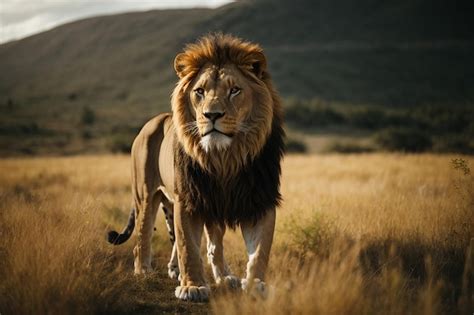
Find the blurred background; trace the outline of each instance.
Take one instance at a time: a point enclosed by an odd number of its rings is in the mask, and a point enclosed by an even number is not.
[[[121,0],[99,1],[37,1],[33,4],[22,0],[1,0],[0,89],[0,156],[35,155],[55,155],[103,152],[128,152],[134,137],[145,122],[158,113],[170,110],[170,94],[177,79],[172,66],[174,57],[186,44],[209,32],[221,30],[261,44],[267,55],[271,74],[284,101],[289,150],[299,152],[336,152],[349,153],[381,151],[474,153],[474,2],[467,0],[358,0],[319,0],[191,1],[133,1]]]

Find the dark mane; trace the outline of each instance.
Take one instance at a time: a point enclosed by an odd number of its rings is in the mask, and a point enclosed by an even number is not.
[[[270,209],[274,208],[280,204],[281,196],[279,191],[281,170],[280,163],[285,150],[284,143],[284,131],[279,117],[274,117],[270,136],[260,152],[253,160],[248,162],[237,175],[225,180],[207,172],[189,156],[185,152],[181,144],[176,140],[175,145],[175,191],[180,197],[183,209],[200,215],[206,223],[226,224],[233,229],[242,222],[256,222]]]

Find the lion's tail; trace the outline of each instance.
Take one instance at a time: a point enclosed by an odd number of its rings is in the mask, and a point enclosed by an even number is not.
[[[117,232],[113,230],[108,232],[108,242],[114,245],[119,245],[127,241],[130,237],[134,229],[135,225],[135,209],[131,209],[127,225],[124,230],[120,234]]]

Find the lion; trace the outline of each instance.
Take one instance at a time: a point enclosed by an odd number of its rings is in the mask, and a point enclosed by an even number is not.
[[[206,280],[200,255],[201,236],[204,230],[207,241],[207,257],[217,286],[240,287],[246,292],[263,296],[267,292],[264,281],[273,239],[277,207],[281,201],[280,187],[281,163],[285,150],[281,103],[268,72],[266,58],[260,46],[229,35],[219,34],[208,34],[192,44],[188,44],[175,58],[174,67],[179,80],[171,96],[172,113],[161,114],[147,122],[134,141],[132,148],[132,209],[127,227],[121,234],[114,231],[109,232],[109,242],[119,245],[128,239],[137,224],[137,243],[134,249],[134,270],[136,274],[143,274],[151,271],[151,238],[158,207],[164,210],[173,248],[168,268],[169,277],[180,280],[174,294],[178,299],[198,302],[209,300],[210,288]],[[232,273],[224,258],[223,238],[227,228],[241,228],[248,255],[246,276],[241,280]]]

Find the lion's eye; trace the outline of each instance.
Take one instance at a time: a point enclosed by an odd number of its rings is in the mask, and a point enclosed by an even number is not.
[[[203,97],[204,95],[204,89],[202,88],[198,88],[193,91],[197,94],[195,95],[198,95],[199,97]]]
[[[238,87],[232,87],[230,91],[230,97],[232,97],[238,95],[241,91],[242,90]]]

